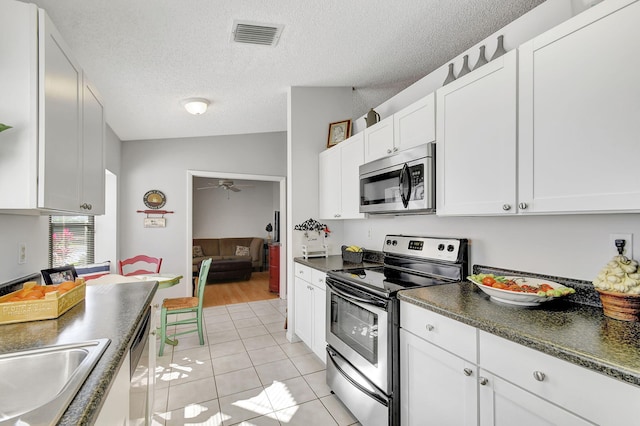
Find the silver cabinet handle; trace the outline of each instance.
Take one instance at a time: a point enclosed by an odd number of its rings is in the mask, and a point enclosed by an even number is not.
[[[436,328],[431,324],[426,324],[425,328],[426,328],[427,331],[432,331]]]
[[[511,208],[512,207],[508,204],[502,204],[504,205],[502,207],[504,211],[509,211]]]
[[[518,205],[520,209],[524,209],[523,210],[528,208],[528,207],[527,203],[523,202],[520,202],[522,203],[518,203],[520,204]]]
[[[483,386],[488,384],[488,379],[485,377],[480,377],[479,380],[480,385],[484,385]]]
[[[92,209],[92,205],[87,203],[83,203],[80,207],[83,209],[90,210]]]
[[[534,379],[541,382],[545,380],[546,375],[542,372],[538,371],[534,371],[533,374]]]
[[[395,146],[393,149],[393,152],[397,152],[398,150],[397,146],[396,148]]]
[[[471,376],[473,372],[470,368],[465,368],[464,367],[463,372],[465,375],[466,376]]]
[[[392,151],[391,149],[387,149],[387,153],[389,154],[393,152]]]

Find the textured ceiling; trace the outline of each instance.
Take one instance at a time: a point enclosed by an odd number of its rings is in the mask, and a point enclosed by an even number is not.
[[[31,0],[47,11],[104,99],[107,109],[107,122],[122,140],[186,137],[280,131],[286,131],[286,91],[289,86],[350,86],[355,88],[353,118],[363,115],[369,107],[379,104],[539,4],[545,0],[281,0]],[[234,19],[285,25],[277,47],[230,43],[230,34]],[[203,97],[212,101],[209,110],[203,116],[190,116],[180,103],[187,97]]]

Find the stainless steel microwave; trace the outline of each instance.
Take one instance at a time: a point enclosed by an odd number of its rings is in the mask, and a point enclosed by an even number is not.
[[[435,147],[434,143],[427,143],[359,166],[360,196],[360,212],[372,214],[402,214],[435,213]]]

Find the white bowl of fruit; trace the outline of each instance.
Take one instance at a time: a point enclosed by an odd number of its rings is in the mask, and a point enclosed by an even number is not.
[[[480,290],[489,295],[491,300],[498,302],[522,306],[537,306],[542,303],[570,294],[575,293],[575,290],[552,281],[528,277],[504,276],[500,276],[492,274],[477,274],[466,277],[472,282],[477,285]]]

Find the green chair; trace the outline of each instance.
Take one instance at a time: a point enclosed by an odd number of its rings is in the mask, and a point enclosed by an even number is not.
[[[204,344],[202,311],[203,305],[204,292],[211,261],[211,259],[207,259],[202,262],[199,274],[197,289],[197,293],[195,297],[190,297],[168,298],[163,300],[161,311],[161,330],[159,356],[162,356],[165,343],[174,346],[178,344],[177,336],[198,331],[200,342],[200,346]],[[167,334],[167,327],[184,325],[186,324],[196,324],[197,328],[179,331],[170,335]],[[187,315],[189,314],[195,314],[186,318],[168,322],[168,315]]]

